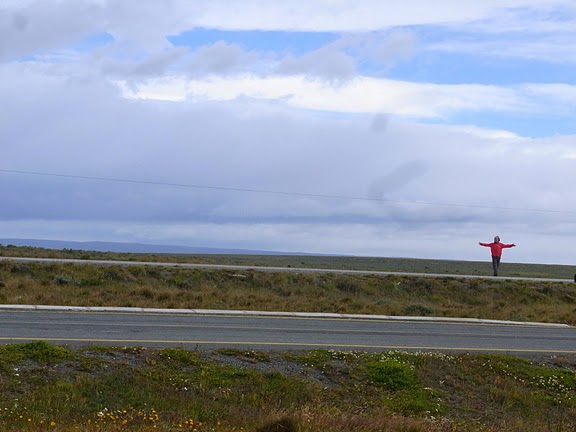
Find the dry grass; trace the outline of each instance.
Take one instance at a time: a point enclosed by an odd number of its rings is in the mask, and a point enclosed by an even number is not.
[[[486,279],[434,278],[403,276],[320,274],[192,269],[156,266],[104,266],[56,263],[48,264],[0,261],[0,304],[21,304],[97,306],[145,307],[180,309],[215,309],[316,312],[480,318],[525,321],[538,321],[576,324],[576,286],[566,283],[538,282]]]
[[[89,260],[117,260],[137,262],[151,262],[217,264],[280,267],[335,269],[443,274],[484,275],[492,275],[490,256],[486,255],[486,261],[464,261],[379,257],[329,256],[305,255],[224,255],[211,254],[205,255],[159,254],[125,253],[103,252],[75,250],[58,250],[30,247],[0,246],[0,256],[15,257],[63,258]],[[561,265],[529,264],[514,263],[504,259],[501,269],[501,276],[547,278],[574,280],[575,266]]]

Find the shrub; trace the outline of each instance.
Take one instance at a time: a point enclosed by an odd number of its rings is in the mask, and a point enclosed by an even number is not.
[[[53,280],[55,284],[61,285],[76,284],[77,282],[75,278],[71,276],[61,274],[56,276],[55,276]]]
[[[352,280],[344,279],[340,279],[336,281],[335,285],[338,290],[345,293],[355,294],[359,292],[360,288],[358,282]]]
[[[193,287],[194,283],[190,280],[184,277],[177,275],[176,276],[172,276],[167,282],[171,285],[183,290],[190,289]]]
[[[287,417],[277,420],[275,420],[262,426],[257,428],[257,432],[296,432],[298,429],[297,422],[293,418]]]
[[[373,362],[367,363],[365,367],[366,374],[371,382],[384,388],[391,391],[398,391],[412,388],[417,384],[418,380],[415,373],[410,365],[393,360],[384,360],[386,361]]]
[[[180,348],[166,348],[161,350],[159,354],[164,360],[169,360],[180,363],[186,365],[195,365],[199,364],[199,357],[197,352],[184,349]]]
[[[9,363],[16,364],[25,359],[29,359],[41,364],[52,364],[61,362],[61,361],[74,358],[76,355],[66,348],[58,345],[52,345],[44,341],[35,341],[30,343],[9,345],[0,350],[0,357],[5,361]]]

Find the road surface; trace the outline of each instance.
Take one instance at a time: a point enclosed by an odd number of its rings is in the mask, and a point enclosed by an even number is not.
[[[491,352],[515,354],[576,354],[576,328],[557,325],[486,324],[469,322],[412,321],[358,318],[324,318],[299,316],[227,315],[223,312],[202,314],[196,313],[112,312],[92,312],[53,310],[4,309],[0,307],[0,343],[19,343],[40,340],[61,344],[110,344],[118,346],[153,346],[157,347],[180,346],[188,348],[201,347],[234,347],[250,349],[312,349],[321,348],[341,350],[387,350],[391,349],[458,352]]]
[[[343,316],[336,314],[292,314],[231,311],[191,311],[183,312],[151,310],[124,310],[120,308],[52,308],[48,307],[0,305],[0,343],[13,343],[40,340],[66,344],[111,344],[115,345],[209,347],[233,346],[251,348],[306,349],[319,348],[375,350],[393,349],[483,352],[576,354],[576,328],[568,326],[474,320],[396,317]],[[24,262],[67,262],[81,264],[112,265],[146,265],[175,267],[296,272],[302,273],[395,274],[434,277],[487,277],[475,276],[322,269],[167,263],[0,257],[0,259]],[[537,279],[564,282],[574,281],[560,279]]]

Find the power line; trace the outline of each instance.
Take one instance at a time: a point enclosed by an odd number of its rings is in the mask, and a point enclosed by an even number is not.
[[[482,209],[548,213],[563,214],[576,214],[576,211],[525,208],[494,206],[432,202],[422,201],[394,200],[387,199],[339,195],[319,194],[296,192],[277,191],[258,189],[227,187],[192,184],[172,183],[151,181],[102,177],[85,176],[65,174],[27,171],[0,169],[0,172],[16,174],[44,176],[65,178],[98,181],[115,182],[163,186],[189,188],[254,193],[308,197],[338,199],[379,202],[398,204],[416,204],[432,206],[454,207]]]

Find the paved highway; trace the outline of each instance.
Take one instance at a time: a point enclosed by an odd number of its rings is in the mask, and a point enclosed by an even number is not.
[[[565,353],[576,354],[576,328],[567,326],[501,322],[486,320],[473,320],[421,318],[346,316],[335,314],[292,314],[233,311],[190,311],[128,310],[121,308],[78,308],[0,305],[0,344],[40,340],[68,344],[111,344],[115,345],[209,347],[233,346],[259,349],[266,348],[292,349],[311,348],[378,350],[392,349],[519,353]],[[138,262],[124,261],[100,261],[2,257],[0,260],[47,262],[68,262],[80,264],[113,265],[144,265],[242,270],[340,273],[421,275],[412,273],[319,269]],[[424,274],[429,277],[487,277],[438,274]],[[574,282],[561,279],[545,279],[560,282]]]
[[[218,347],[229,346],[249,349],[304,349],[325,348],[341,350],[385,350],[389,349],[470,352],[492,352],[516,354],[544,353],[553,354],[576,354],[576,328],[557,325],[486,324],[469,322],[412,321],[358,318],[331,318],[296,316],[236,315],[219,312],[202,314],[198,313],[110,312],[91,312],[68,310],[8,309],[0,307],[0,343],[17,343],[40,340],[63,344],[110,344],[118,346],[147,346]]]

